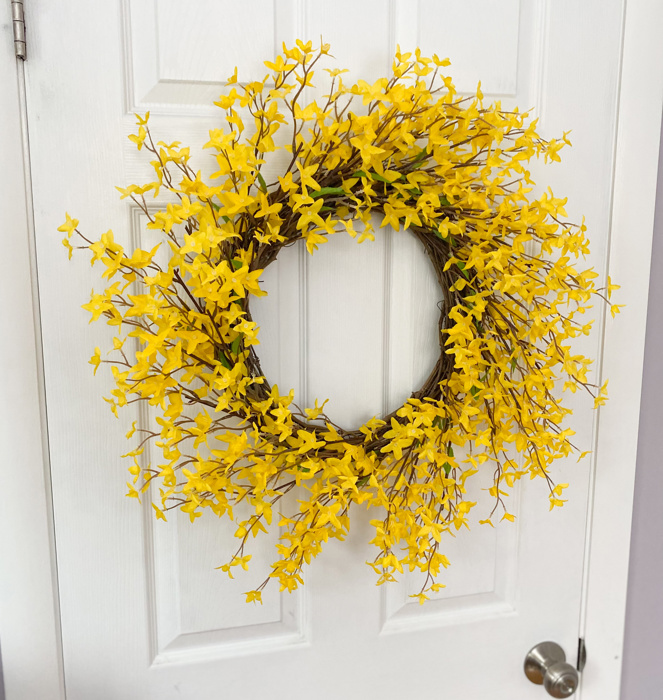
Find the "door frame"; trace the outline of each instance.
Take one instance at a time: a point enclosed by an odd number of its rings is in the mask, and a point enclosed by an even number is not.
[[[645,0],[624,0],[620,87],[618,93],[617,127],[613,150],[614,174],[607,272],[622,285],[618,300],[627,306],[614,322],[608,314],[604,321],[605,352],[599,374],[614,378],[610,385],[611,401],[600,409],[600,427],[594,451],[587,525],[583,594],[580,628],[590,654],[579,695],[585,700],[619,700],[638,430],[661,119],[663,108],[663,47],[659,35],[663,22],[663,5]],[[14,58],[9,0],[0,3],[0,95],[0,151],[7,155],[0,177],[5,228],[0,266],[0,299],[11,299],[11,304],[0,304],[0,327],[14,331],[0,336],[0,366],[11,369],[5,372],[0,390],[0,486],[9,495],[20,483],[29,484],[33,500],[28,509],[24,498],[4,497],[0,511],[0,633],[6,700],[38,697],[44,700],[65,700],[64,673],[59,624],[55,538],[51,499],[45,398],[44,394],[30,186],[23,78],[24,65]],[[621,506],[616,512],[614,495],[618,489]],[[602,465],[601,455],[614,455]],[[13,476],[20,465],[20,478]]]
[[[6,700],[33,698],[60,700],[65,698],[57,590],[57,577],[45,414],[32,212],[25,104],[24,64],[14,54],[10,0],[0,0],[0,148],[4,156],[0,176],[0,199],[3,211],[2,253],[0,259],[0,365],[4,370],[0,385],[0,491],[3,495],[0,510],[0,650]],[[29,498],[21,491],[28,487]]]

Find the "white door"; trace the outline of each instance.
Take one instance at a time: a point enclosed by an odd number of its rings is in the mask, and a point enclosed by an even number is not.
[[[27,69],[27,92],[65,681],[68,700],[168,700],[178,698],[408,698],[425,697],[509,700],[545,697],[543,688],[530,684],[522,673],[523,658],[532,645],[550,638],[562,645],[574,663],[583,619],[587,516],[594,457],[577,464],[573,456],[557,469],[556,480],[571,483],[565,508],[549,514],[545,484],[524,483],[510,505],[517,521],[463,531],[445,547],[452,564],[442,580],[448,587],[423,607],[408,598],[412,580],[378,588],[365,561],[371,557],[366,513],[356,512],[351,537],[344,543],[331,543],[307,572],[305,589],[291,595],[269,588],[262,606],[246,605],[241,594],[261,579],[258,564],[272,561],[273,535],[256,543],[257,568],[230,581],[214,568],[225,561],[234,542],[225,522],[204,516],[191,525],[185,515],[154,523],[151,510],[125,497],[125,433],[136,416],[125,410],[115,422],[101,396],[109,390],[108,378],[93,377],[87,363],[93,347],[110,343],[107,329],[88,323],[80,307],[99,280],[82,255],[68,263],[56,230],[67,210],[81,220],[81,228],[97,235],[111,227],[124,245],[146,240],[141,212],[118,198],[114,186],[149,178],[149,164],[125,137],[134,129],[134,112],[152,112],[151,128],[162,140],[188,143],[201,168],[207,156],[199,149],[220,117],[211,103],[234,66],[249,80],[263,75],[262,62],[299,37],[323,37],[352,78],[374,79],[388,71],[396,44],[451,57],[451,73],[460,90],[473,90],[481,79],[484,94],[508,106],[534,107],[545,137],[571,129],[574,146],[558,165],[532,168],[537,179],[567,197],[570,219],[586,218],[592,242],[591,264],[603,275],[607,272],[623,14],[621,2],[485,0],[336,0],[333,4],[301,0],[129,0],[99,3],[72,0],[66,3],[36,3],[28,24],[33,43]],[[421,380],[435,354],[436,290],[427,261],[407,234],[390,233],[362,245],[338,236],[309,258],[302,250],[287,250],[263,277],[270,296],[258,310],[265,370],[281,387],[292,386],[303,400],[330,398],[330,415],[351,424],[396,406]],[[569,395],[577,444],[588,450],[595,447],[599,422],[584,397]],[[577,342],[578,350],[601,361],[604,325],[599,313],[594,334]],[[477,483],[477,521],[491,504]],[[610,470],[611,454],[597,468]]]

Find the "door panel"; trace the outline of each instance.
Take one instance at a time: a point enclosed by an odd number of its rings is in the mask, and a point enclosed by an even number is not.
[[[109,345],[109,331],[89,325],[80,307],[99,280],[80,255],[68,264],[55,231],[66,210],[81,220],[81,229],[95,235],[112,226],[119,241],[149,247],[151,234],[138,210],[115,196],[113,186],[150,179],[150,165],[125,137],[134,128],[133,112],[152,111],[151,127],[156,137],[190,144],[196,166],[209,173],[211,160],[199,149],[221,116],[211,104],[236,64],[242,79],[262,77],[261,61],[298,37],[326,38],[340,66],[351,67],[350,78],[374,79],[388,71],[396,43],[452,58],[451,72],[461,90],[474,90],[480,78],[487,98],[502,100],[503,107],[535,107],[544,135],[553,137],[570,128],[575,145],[559,166],[532,165],[533,176],[569,198],[570,219],[586,216],[593,245],[590,263],[603,273],[606,264],[622,4],[498,0],[319,2],[280,0],[239,3],[228,0],[133,0],[96,4],[78,1],[41,7],[31,21],[36,49],[28,68],[28,99],[57,548],[67,689],[71,700],[257,697],[414,697],[433,693],[445,699],[538,698],[543,691],[526,681],[521,670],[525,652],[542,639],[555,639],[572,655],[577,643],[590,461],[564,460],[554,476],[571,484],[567,506],[549,515],[545,484],[524,482],[509,500],[516,522],[458,532],[444,550],[453,564],[443,577],[447,587],[422,607],[408,599],[417,577],[405,575],[398,584],[376,588],[374,574],[363,562],[371,559],[369,514],[357,509],[348,541],[331,543],[307,572],[305,589],[289,596],[269,587],[263,606],[244,605],[242,593],[262,579],[271,559],[276,531],[254,543],[252,569],[231,581],[215,567],[226,561],[234,540],[225,522],[206,516],[191,524],[186,516],[171,514],[167,523],[153,521],[150,507],[125,498],[124,434],[133,420],[150,419],[127,409],[116,422],[99,396],[110,389],[107,378],[84,371],[93,347]],[[340,233],[310,258],[301,247],[286,250],[262,278],[269,295],[255,304],[266,374],[303,403],[330,398],[329,415],[348,426],[397,407],[424,378],[436,355],[437,289],[426,258],[409,234],[381,229],[373,242],[359,244]],[[598,425],[584,396],[569,396],[577,444],[591,450]],[[475,478],[476,521],[493,507],[484,490],[492,475]],[[577,342],[577,351],[600,359],[601,327]],[[550,556],[551,543],[562,543],[562,555]],[[582,48],[591,35],[591,55]]]

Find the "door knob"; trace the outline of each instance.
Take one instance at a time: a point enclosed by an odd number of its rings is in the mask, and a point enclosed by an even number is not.
[[[548,694],[555,698],[567,698],[577,690],[579,678],[577,670],[570,664],[566,662],[566,657],[564,651],[558,644],[549,641],[538,644],[529,651],[525,659],[524,668],[525,675],[532,683],[543,685]]]

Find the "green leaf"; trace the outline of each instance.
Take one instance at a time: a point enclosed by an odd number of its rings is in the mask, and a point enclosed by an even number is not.
[[[442,465],[446,475],[448,477],[450,473],[452,467],[451,466],[448,462],[446,462]]]
[[[225,223],[229,223],[231,220],[230,218],[224,215],[221,216]]]
[[[217,347],[215,353],[217,361],[221,362],[222,365],[227,369],[231,369],[232,367],[229,361],[226,357],[221,349]]]
[[[233,269],[236,270],[240,269],[243,265],[241,261],[236,259],[232,259],[231,262]]]
[[[478,387],[474,386],[473,385],[470,389],[470,392],[473,398],[476,398],[480,392],[480,390]]]
[[[363,170],[358,170],[351,175],[351,177],[359,177],[371,180],[380,181],[391,185],[391,181],[375,172],[367,173]],[[397,179],[403,179],[403,175],[402,175]]]
[[[372,178],[372,179],[389,184],[391,184],[391,181],[381,175],[377,174],[379,173],[372,172],[370,174]],[[397,179],[402,179],[402,176],[399,178]]]
[[[241,335],[237,335],[239,336],[232,342],[230,350],[231,350],[232,354],[236,356],[238,355],[241,341]]]
[[[442,206],[451,206],[451,204],[447,198],[440,194],[439,199]]]
[[[511,371],[514,372],[517,366],[517,362],[515,358],[511,360],[511,365],[510,363],[511,369]]]
[[[314,199],[321,196],[330,195],[344,195],[346,194],[345,190],[341,187],[323,187],[318,190],[311,192],[309,192],[309,196]]]
[[[468,281],[469,279],[470,281],[470,277],[465,267],[465,262],[461,261],[457,261],[456,264],[459,269]]]
[[[256,171],[256,176],[260,184],[262,191],[266,193],[267,191],[267,185],[260,171]]]
[[[424,148],[417,156],[413,161],[413,165],[414,165],[418,164],[428,156],[431,155],[426,151],[428,150]]]
[[[447,448],[447,452],[448,456],[453,457],[454,457],[454,451],[452,446],[448,444]]]

